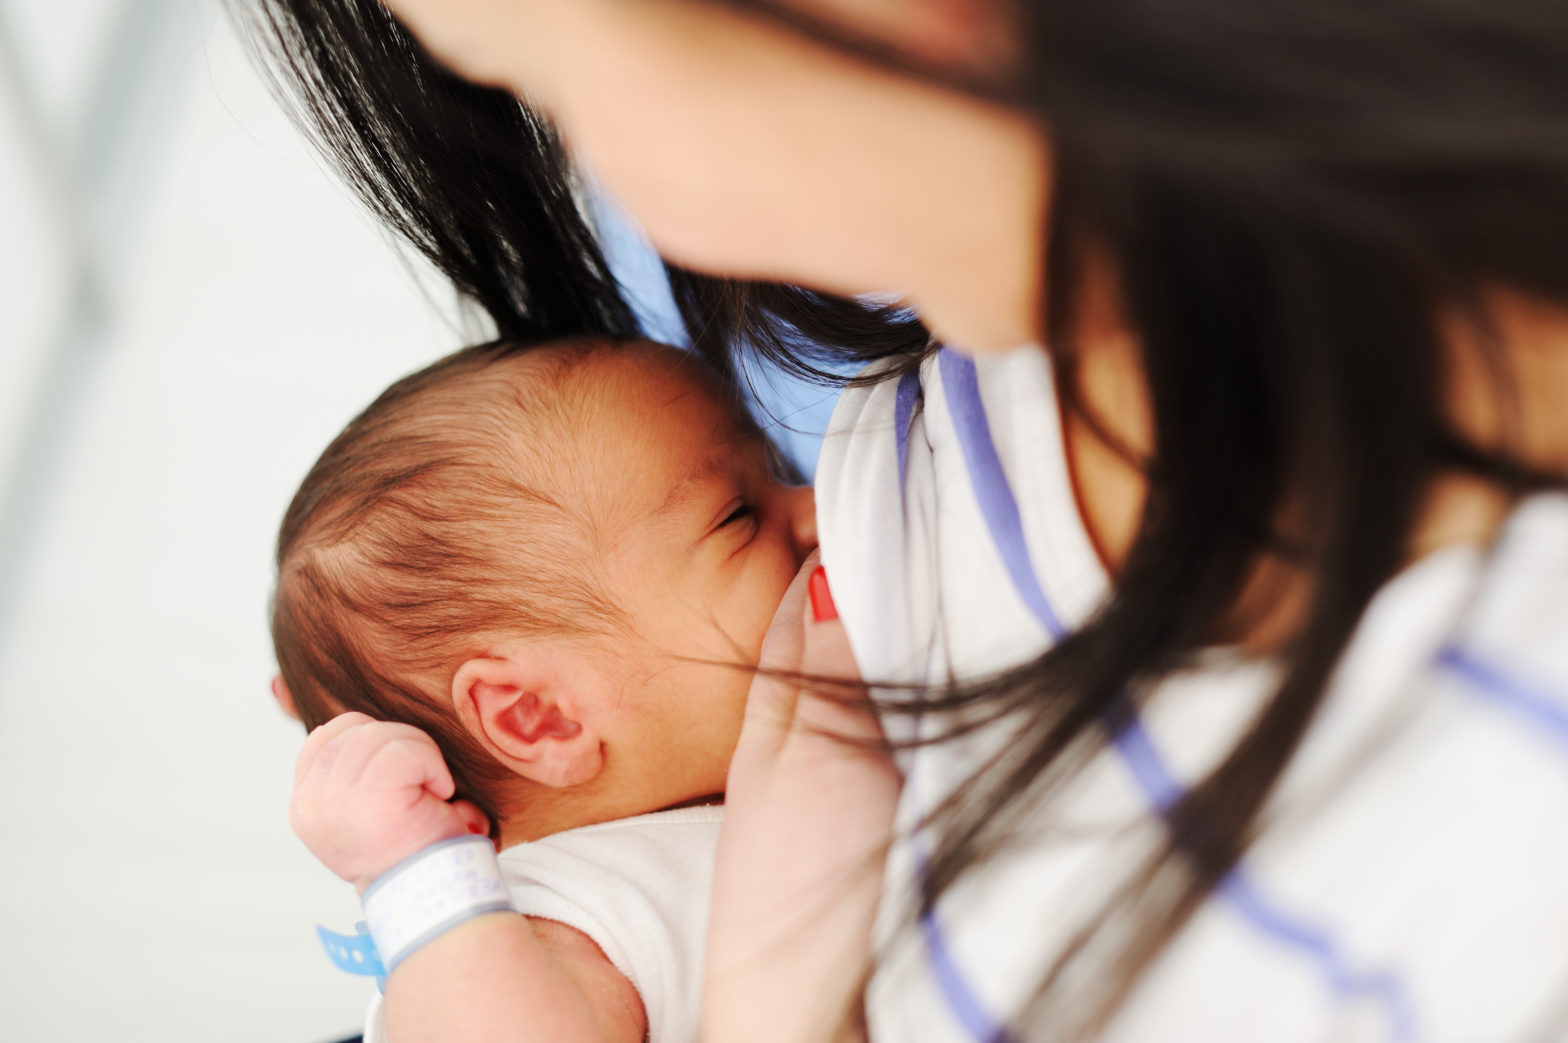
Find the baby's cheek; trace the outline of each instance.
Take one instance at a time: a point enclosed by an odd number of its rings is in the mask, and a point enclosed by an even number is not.
[[[776,552],[768,564],[765,577],[755,590],[750,609],[753,622],[755,649],[759,651],[768,629],[801,565],[791,548],[785,547]]]

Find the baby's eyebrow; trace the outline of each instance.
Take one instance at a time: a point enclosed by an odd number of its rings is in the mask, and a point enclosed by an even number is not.
[[[714,451],[676,481],[665,498],[652,512],[653,517],[662,517],[675,512],[691,501],[702,484],[728,468],[730,458],[722,453]]]

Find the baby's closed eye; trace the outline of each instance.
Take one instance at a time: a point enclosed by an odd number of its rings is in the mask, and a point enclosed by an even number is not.
[[[737,522],[753,517],[756,513],[753,505],[742,501],[736,504],[720,523],[719,527],[723,528]]]

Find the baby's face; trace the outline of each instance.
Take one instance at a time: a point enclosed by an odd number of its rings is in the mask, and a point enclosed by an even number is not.
[[[755,666],[764,635],[787,587],[816,543],[812,490],[782,485],[771,476],[765,444],[746,420],[727,405],[711,375],[679,351],[647,345],[592,359],[583,373],[583,423],[558,459],[569,468],[572,491],[584,498],[595,532],[597,567],[607,597],[625,613],[630,632],[606,648],[610,671],[625,692],[617,707],[621,746],[609,748],[625,767],[656,781],[665,804],[720,792],[741,724],[751,673],[735,666]]]

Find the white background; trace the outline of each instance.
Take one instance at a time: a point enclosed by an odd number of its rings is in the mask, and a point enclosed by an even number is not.
[[[249,65],[224,14],[204,0],[0,0],[0,308],[0,814],[0,1041],[323,1041],[355,1033],[370,984],[332,969],[313,936],[315,921],[348,931],[358,914],[352,890],[319,868],[287,830],[286,806],[300,729],[277,712],[267,692],[273,665],[266,625],[274,531],[293,488],[330,436],[392,378],[457,346],[461,339],[415,284],[403,263],[298,138]],[[112,79],[128,48],[133,75]]]

